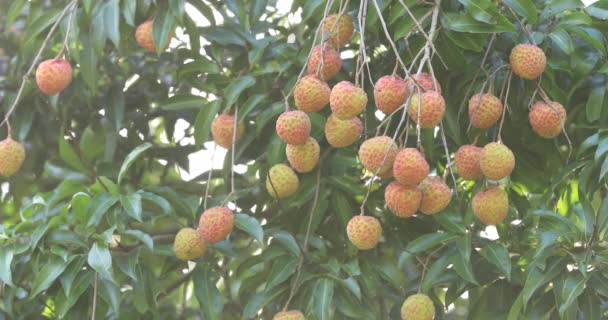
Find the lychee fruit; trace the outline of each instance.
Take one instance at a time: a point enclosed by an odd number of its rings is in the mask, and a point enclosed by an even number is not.
[[[208,209],[203,212],[199,220],[199,231],[203,240],[209,243],[216,243],[225,239],[230,232],[232,231],[234,223],[234,214],[228,207],[214,207]]]
[[[305,320],[303,313],[298,310],[290,310],[286,311],[283,311],[278,313],[274,315],[273,320]]]
[[[451,199],[451,190],[441,178],[437,177],[426,177],[419,185],[420,190],[422,191],[422,200],[420,206],[420,211],[425,214],[432,215],[441,211],[447,207]]]
[[[339,148],[346,147],[352,144],[361,137],[363,130],[363,125],[361,120],[357,117],[353,117],[352,119],[344,120],[339,119],[336,115],[332,114],[328,117],[325,126],[325,136],[328,143],[335,148]]]
[[[147,20],[139,25],[136,29],[135,35],[136,41],[140,47],[144,48],[150,52],[156,52],[156,48],[153,36],[153,20]],[[163,52],[169,45],[172,36],[171,32],[169,34],[163,48]]]
[[[406,299],[403,304],[401,308],[401,316],[402,320],[433,320],[435,316],[435,308],[433,302],[427,295],[420,293],[411,296]]]
[[[397,75],[389,75],[379,78],[374,87],[374,97],[377,108],[385,114],[390,114],[392,113],[405,103],[408,93],[409,88],[406,85],[406,81]]]
[[[24,146],[20,143],[14,140],[9,136],[4,140],[0,141],[0,175],[8,177],[11,176],[20,170],[25,158],[25,150]]]
[[[501,187],[492,187],[485,191],[477,193],[472,200],[472,205],[473,211],[480,221],[488,225],[495,225],[501,223],[507,215],[509,207],[509,202],[507,193]]]
[[[330,80],[336,76],[339,72],[342,66],[342,60],[339,52],[330,48],[330,46],[324,46],[323,65],[319,73],[320,78],[326,81]],[[322,46],[318,45],[313,48],[307,67],[308,73],[316,76],[319,69],[321,64],[321,54]]]
[[[443,97],[438,93],[434,91],[428,91],[421,94],[415,94],[411,97],[407,112],[411,119],[417,123],[418,123],[418,113],[420,113],[420,126],[423,128],[432,128],[439,124],[443,118],[445,111],[445,102]],[[418,111],[420,107],[420,112]]]
[[[329,43],[333,46],[337,48],[345,46],[348,43],[352,36],[354,31],[354,22],[351,16],[344,14],[333,14],[326,17],[323,23],[321,30],[322,36],[323,34],[323,39],[327,39]]]
[[[546,66],[546,57],[542,49],[535,45],[529,44],[517,44],[512,50],[510,54],[510,62],[513,72],[518,76],[524,79],[531,80],[538,78],[544,71]]]
[[[392,138],[387,136],[377,136],[364,141],[360,146],[358,154],[363,167],[375,174],[385,173],[391,170],[396,156],[398,152],[398,148]]]
[[[396,156],[393,166],[393,173],[397,181],[406,186],[412,186],[416,185],[429,175],[429,165],[424,156],[420,151],[415,148],[406,148],[399,151]]]
[[[425,90],[422,91],[435,91],[439,93],[441,93],[441,86],[439,82],[438,81],[434,81],[434,79],[430,74],[425,72],[421,72],[420,74],[416,75],[414,75],[414,79],[415,77],[417,83]],[[412,81],[409,79],[407,79],[406,82],[407,87],[409,91],[409,89]],[[435,82],[437,86],[437,90],[435,90]]]
[[[304,144],[298,145],[287,144],[286,149],[286,153],[287,159],[291,166],[298,172],[302,173],[306,173],[312,171],[318,163],[319,159],[320,151],[320,147],[317,141],[313,138],[309,137]]]
[[[557,137],[561,132],[566,119],[566,110],[560,103],[552,101],[550,105],[542,100],[534,104],[529,114],[529,121],[533,131],[537,133],[540,136],[548,139]]]
[[[375,217],[369,216],[362,216],[358,215],[351,218],[347,225],[347,235],[352,244],[360,250],[366,250],[374,248],[378,243],[382,235],[382,228],[380,222]]]
[[[510,175],[515,165],[515,158],[513,152],[503,144],[499,143],[490,143],[483,147],[480,153],[480,167],[483,174],[488,178],[494,180],[500,180]]]
[[[479,165],[480,155],[482,148],[474,145],[464,145],[459,148],[455,154],[455,159],[456,169],[458,173],[463,179],[468,180],[474,180],[479,179],[484,176]]]
[[[36,73],[36,80],[38,88],[45,94],[52,95],[59,93],[69,86],[72,80],[72,68],[70,64],[67,60],[61,58],[59,59],[51,59],[43,61],[37,68]]]
[[[218,115],[212,122],[211,131],[215,143],[229,150],[232,147],[234,122],[235,122],[235,118],[233,115],[225,114]],[[244,123],[239,123],[237,126],[235,143],[238,143],[242,137],[244,133],[245,127]]]
[[[386,187],[384,196],[386,204],[390,211],[397,216],[405,218],[413,216],[419,208],[422,197],[422,192],[417,186],[405,186],[395,181],[393,181]]]
[[[330,95],[330,106],[333,113],[339,118],[344,120],[353,118],[360,114],[365,109],[368,99],[364,90],[347,81],[341,81],[332,88]]]
[[[276,131],[280,138],[288,144],[300,145],[306,142],[311,132],[311,123],[310,119],[306,113],[298,110],[286,111],[279,116],[276,123]]]
[[[503,106],[501,102],[497,97],[490,93],[483,94],[475,94],[470,98],[469,103],[468,111],[472,127],[482,129],[486,129],[494,125],[499,119],[503,111]]]
[[[277,164],[270,168],[266,181],[266,188],[270,195],[274,198],[282,199],[294,194],[298,190],[299,186],[299,181],[298,177],[292,168],[284,164]]]
[[[317,112],[323,109],[328,104],[331,90],[328,84],[320,79],[315,75],[310,74],[305,76],[299,81],[294,90],[294,94],[295,104],[298,109],[305,112]]]
[[[207,245],[206,244],[201,237],[200,233],[196,230],[191,228],[181,228],[175,236],[173,248],[175,254],[178,259],[185,261],[193,260],[203,255],[206,250]]]

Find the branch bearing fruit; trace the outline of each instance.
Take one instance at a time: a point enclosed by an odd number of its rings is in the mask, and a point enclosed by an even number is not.
[[[67,60],[62,58],[58,59],[51,59],[43,61],[37,68],[36,73],[36,82],[39,89],[44,93],[50,95],[54,95],[62,91],[69,86],[72,80],[72,68],[70,64]]]
[[[319,76],[322,80],[326,81],[330,80],[336,76],[339,72],[342,66],[343,62],[338,51],[330,48],[330,46],[325,46],[324,50],[323,59],[323,66],[324,67],[320,68],[321,63],[321,56],[322,46],[318,45],[313,48],[307,67],[308,73],[313,75],[317,75],[317,71],[320,69]]]
[[[213,120],[211,128],[211,132],[215,143],[227,149],[232,148],[233,132],[235,119],[234,115],[224,114],[219,115]],[[239,142],[243,135],[245,130],[245,126],[244,123],[240,123],[237,125],[236,138],[235,144]]]
[[[299,181],[298,177],[292,168],[284,164],[277,164],[270,168],[266,181],[266,188],[270,195],[274,198],[282,199],[294,194],[298,190],[299,186]]]
[[[543,138],[549,139],[557,137],[561,132],[566,119],[566,110],[560,103],[552,101],[550,105],[542,100],[534,104],[529,114],[529,122],[534,132]]]
[[[422,128],[433,128],[441,122],[445,113],[445,102],[441,94],[434,91],[428,91],[421,94],[414,94],[410,100],[407,111],[409,116],[414,122],[419,123]],[[418,113],[420,113],[420,122],[418,118]]]
[[[513,152],[503,144],[499,143],[489,143],[481,150],[480,157],[480,167],[483,174],[488,178],[494,180],[500,180],[510,175],[514,168],[515,164],[515,158]]]
[[[443,210],[448,206],[451,199],[451,190],[441,178],[437,177],[426,177],[419,185],[419,187],[422,192],[422,198],[419,210],[423,213],[429,215],[435,214]]]
[[[311,171],[315,168],[318,163],[320,154],[320,147],[317,141],[313,138],[309,137],[304,144],[298,145],[287,144],[286,149],[286,155],[287,159],[290,164],[297,172],[302,173],[306,173]]]
[[[331,114],[328,118],[325,125],[325,136],[328,143],[335,148],[340,148],[349,146],[361,138],[363,130],[363,125],[361,120],[357,117],[346,120],[339,119],[335,114]]]
[[[393,181],[386,187],[384,197],[387,206],[392,213],[398,217],[405,218],[413,216],[417,211],[419,209],[422,197],[422,192],[417,186],[405,186],[395,181]]]
[[[477,193],[472,200],[472,207],[473,211],[480,221],[488,225],[495,225],[501,223],[507,215],[509,207],[509,202],[507,193],[501,187],[492,187],[485,191]]]
[[[399,151],[396,156],[393,165],[393,172],[395,179],[405,186],[415,186],[428,176],[430,167],[428,163],[421,152],[415,148],[406,148]]]
[[[402,320],[433,320],[435,316],[435,309],[434,305],[432,301],[427,295],[420,293],[411,296],[406,299],[403,304],[401,308],[401,316]]]
[[[483,174],[480,167],[480,155],[482,148],[474,145],[464,145],[459,148],[455,154],[455,161],[457,173],[465,180],[476,180],[482,178]]]
[[[298,110],[286,111],[279,116],[276,123],[276,129],[277,133],[282,140],[288,144],[299,145],[305,143],[309,137],[311,132],[311,123],[310,119],[306,113]]]
[[[347,81],[341,81],[333,87],[330,96],[330,106],[333,113],[335,115],[339,118],[345,120],[358,116],[365,108],[368,101],[367,95],[364,90]]]
[[[234,213],[226,207],[213,207],[204,211],[199,220],[199,231],[203,240],[209,243],[216,243],[226,239],[227,235],[231,233],[234,225]]]
[[[510,62],[513,72],[518,76],[524,79],[531,80],[538,78],[544,71],[546,67],[546,57],[542,49],[537,46],[530,44],[517,44],[512,50],[510,54]]]
[[[8,177],[14,174],[19,171],[25,159],[25,150],[24,146],[20,143],[14,140],[10,137],[8,137],[0,142],[0,175]]]
[[[294,90],[294,94],[295,104],[298,109],[305,112],[319,112],[328,104],[331,90],[328,84],[320,79],[315,75],[310,75],[304,76],[296,86]]]
[[[374,137],[367,140],[362,143],[358,152],[361,163],[367,170],[375,174],[377,173],[384,174],[391,171],[394,161],[398,152],[398,148],[392,138],[387,136],[377,136],[379,137]]]
[[[375,217],[369,216],[353,216],[347,225],[347,235],[352,244],[360,250],[368,250],[374,248],[378,243],[382,235],[382,228],[380,222]]]
[[[472,127],[482,129],[487,129],[494,125],[500,118],[503,111],[503,106],[500,100],[495,95],[488,93],[483,94],[476,94],[471,97],[469,101],[468,111]]]
[[[183,228],[178,231],[175,238],[173,248],[175,254],[178,259],[185,261],[193,260],[203,255],[206,250],[207,245],[206,244],[201,237],[200,233],[194,229],[190,228]]]

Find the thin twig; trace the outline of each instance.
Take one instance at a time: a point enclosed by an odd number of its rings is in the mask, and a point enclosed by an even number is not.
[[[440,124],[442,142],[444,147],[445,152],[447,161],[447,166],[446,170],[449,170],[450,173],[453,181],[455,194],[458,195],[457,184],[457,182],[455,176],[453,172],[453,166],[447,145],[447,143],[443,121],[441,121]]]
[[[498,132],[497,137],[497,141],[500,142],[501,140],[501,134],[505,117],[506,112],[508,104],[508,93],[510,89],[510,84],[512,77],[513,72],[509,70],[509,73],[507,77],[507,87],[505,100],[505,104],[503,108],[503,112],[502,114]]]
[[[209,169],[205,191],[203,203],[203,207],[205,211],[207,208],[207,202],[209,197],[210,185],[212,177],[213,169],[213,165],[217,147],[217,144],[214,144],[214,146],[211,157],[211,162],[210,160],[211,165]]]
[[[92,314],[91,319],[94,320],[95,320],[96,314],[96,306],[97,298],[98,280],[98,274],[96,271],[94,279],[93,303],[92,308]]]

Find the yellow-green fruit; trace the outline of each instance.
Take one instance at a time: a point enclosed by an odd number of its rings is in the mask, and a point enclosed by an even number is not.
[[[544,52],[537,46],[529,44],[517,44],[512,50],[510,54],[510,62],[513,72],[521,78],[531,80],[538,78],[544,71],[546,67],[546,57]]]
[[[216,243],[226,239],[227,235],[231,233],[234,223],[234,214],[228,207],[212,207],[203,212],[199,220],[199,231],[203,240],[210,243]]]
[[[321,32],[323,36],[323,39],[327,39],[331,45],[338,48],[346,45],[349,41],[354,31],[354,22],[351,16],[344,14],[341,15],[337,14],[333,14],[326,17],[322,26]]]
[[[352,244],[360,250],[368,250],[374,248],[378,243],[382,235],[382,228],[380,222],[375,217],[369,216],[353,216],[347,225],[347,235]]]
[[[485,191],[477,193],[472,200],[472,209],[476,216],[484,223],[490,225],[495,225],[501,223],[507,215],[509,207],[508,195],[504,190],[499,187],[493,187]]]
[[[552,101],[550,105],[543,101],[539,101],[534,104],[529,114],[529,121],[533,131],[542,137],[548,139],[557,137],[562,131],[563,126],[566,119],[566,110],[560,103]]]
[[[306,142],[310,135],[311,129],[311,123],[310,119],[306,113],[298,110],[286,111],[279,116],[276,123],[276,129],[277,133],[282,140],[288,144],[300,145]]]
[[[175,254],[177,258],[184,261],[193,260],[203,255],[206,249],[206,244],[201,237],[198,231],[191,228],[181,228],[177,234],[174,240],[174,244],[173,249]]]
[[[298,177],[291,167],[284,164],[277,164],[270,168],[266,181],[266,186],[267,190],[272,197],[280,199],[285,198],[294,194],[298,190],[299,186],[299,181]]]
[[[483,174],[488,178],[494,180],[500,180],[510,175],[514,168],[515,164],[515,158],[513,152],[503,144],[499,143],[489,143],[481,150],[480,157],[480,167]]]
[[[290,310],[286,311],[280,312],[274,315],[273,320],[305,320],[305,316],[298,310]]]
[[[339,72],[342,66],[343,62],[338,51],[331,49],[329,45],[326,45],[324,49],[323,60],[323,66],[320,71],[319,75],[322,80],[326,81],[330,80],[336,76]],[[321,54],[322,46],[318,45],[313,48],[307,67],[308,74],[316,75],[320,67],[321,63]]]
[[[330,96],[330,106],[333,113],[335,115],[339,118],[344,120],[351,119],[357,116],[365,109],[368,99],[364,90],[347,81],[341,81],[333,87]]]
[[[393,166],[393,173],[397,181],[406,186],[414,186],[421,182],[429,173],[429,165],[424,156],[420,151],[415,148],[406,148],[399,151],[396,156]]]
[[[494,125],[500,117],[503,111],[503,106],[500,100],[495,96],[489,93],[473,95],[469,101],[468,111],[472,127],[483,129],[486,129]]]
[[[391,170],[395,159],[398,152],[398,148],[391,137],[385,136],[377,136],[369,139],[363,142],[360,147],[358,152],[360,160],[364,168],[374,174],[384,174]]]
[[[451,199],[451,190],[441,178],[437,177],[426,177],[419,185],[420,190],[422,191],[422,200],[420,206],[420,211],[425,214],[432,215],[441,211],[447,207]]]
[[[474,145],[464,145],[459,148],[455,154],[455,159],[456,169],[458,173],[463,179],[468,180],[473,180],[480,179],[483,175],[479,163],[480,155],[482,148]]]
[[[225,114],[221,114],[216,117],[212,122],[211,131],[214,141],[217,145],[221,146],[229,150],[232,147],[234,122],[235,118],[233,115]],[[245,130],[245,126],[244,123],[239,123],[237,126],[235,143],[239,142],[243,135]]]
[[[0,141],[0,175],[5,176],[11,176],[17,172],[21,167],[24,161],[25,157],[25,147],[20,143],[14,140],[10,137],[8,137],[4,140]]]
[[[395,181],[393,181],[386,187],[384,197],[385,195],[385,201],[387,206],[392,213],[399,217],[405,218],[413,216],[419,208],[422,197],[422,192],[417,186],[405,186]]]
[[[424,90],[422,91],[436,91],[439,93],[441,93],[441,86],[439,82],[438,81],[434,81],[434,79],[430,74],[423,72],[419,74],[414,76],[418,85],[420,85]],[[409,91],[410,86],[412,83],[411,79],[408,78],[406,81],[407,81],[407,87]],[[435,89],[435,85],[437,86],[436,90]]]
[[[303,77],[296,86],[294,90],[294,94],[295,104],[298,109],[305,112],[317,112],[323,109],[328,104],[331,90],[328,84],[320,79],[315,75],[311,74]]]
[[[434,305],[432,301],[427,295],[420,293],[411,296],[406,299],[403,304],[401,310],[401,316],[402,320],[433,320],[435,316],[435,309]]]
[[[319,159],[320,151],[320,147],[315,138],[309,137],[304,144],[298,145],[294,145],[288,144],[286,147],[286,154],[288,161],[293,168],[298,172],[302,173],[306,173],[312,171],[318,163]]]
[[[391,114],[405,103],[410,88],[406,86],[406,81],[397,75],[388,75],[379,78],[374,87],[374,98],[377,108],[385,114]]]
[[[419,123],[422,128],[433,128],[441,122],[445,113],[445,102],[441,94],[434,91],[428,91],[421,94],[414,94],[411,98],[409,103],[407,113],[414,122]],[[418,113],[420,113],[420,122],[418,119]]]
[[[331,114],[328,118],[325,125],[325,136],[328,143],[335,148],[339,148],[346,147],[352,144],[361,137],[363,130],[363,125],[361,120],[357,117],[353,117],[352,119],[342,120],[333,114]]]
[[[153,36],[153,20],[149,20],[139,25],[136,29],[135,36],[137,42],[139,46],[144,48],[150,52],[156,52],[156,48]],[[172,35],[170,32],[164,44],[163,52],[169,45]]]

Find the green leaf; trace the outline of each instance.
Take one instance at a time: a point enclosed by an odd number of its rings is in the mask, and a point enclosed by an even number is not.
[[[85,82],[91,91],[93,96],[96,94],[97,86],[97,61],[98,57],[95,51],[94,45],[91,36],[83,33],[81,41],[82,41],[82,51],[80,54],[80,71]]]
[[[559,307],[559,312],[562,317],[564,312],[569,308],[584,291],[587,278],[583,277],[580,272],[574,271],[570,272],[566,278],[562,289],[561,296],[562,303]]]
[[[254,318],[261,308],[262,308],[272,301],[278,296],[284,293],[288,288],[286,287],[276,287],[275,289],[268,292],[263,292],[252,296],[254,297],[249,300],[243,309],[242,320]]]
[[[300,249],[294,237],[289,233],[285,231],[277,231],[272,234],[272,237],[278,242],[292,253],[296,257],[300,255]]]
[[[516,13],[523,17],[527,19],[531,23],[536,25],[538,18],[536,10],[536,6],[532,0],[503,0],[503,2],[513,9]]]
[[[120,184],[122,180],[122,179],[128,170],[129,168],[137,158],[143,154],[146,150],[150,149],[153,145],[147,142],[140,145],[135,148],[128,154],[123,163],[120,169],[118,176],[118,184]]]
[[[574,50],[574,46],[571,38],[569,34],[562,28],[557,28],[548,35],[552,39],[553,43],[565,53],[570,55]]]
[[[523,301],[530,301],[530,299],[536,290],[553,279],[559,274],[564,271],[563,258],[552,262],[548,264],[547,270],[543,271],[539,267],[535,266],[530,266],[528,269],[528,274],[524,286],[523,291]]]
[[[295,273],[298,262],[298,258],[288,255],[286,255],[274,260],[268,276],[265,288],[265,291],[269,291],[273,289],[273,288],[287,280],[291,275]]]
[[[235,226],[239,229],[247,233],[253,237],[257,240],[259,244],[264,245],[263,236],[264,238],[264,232],[262,227],[258,221],[253,217],[246,214],[238,213],[240,214],[236,214],[235,221]]]
[[[194,128],[194,133],[195,141],[197,145],[201,145],[208,140],[211,129],[211,125],[213,120],[220,110],[221,108],[221,100],[214,100],[214,101],[204,104],[198,114],[195,121]]]
[[[460,250],[457,255],[452,255],[452,259],[450,259],[457,274],[463,279],[478,286],[477,280],[475,278],[475,277],[470,259],[466,259],[465,254]]]
[[[89,202],[88,211],[89,220],[86,226],[97,226],[100,222],[103,217],[115,203],[117,203],[119,199],[117,196],[105,192],[96,196]]]
[[[120,38],[119,21],[120,15],[119,0],[109,0],[105,2],[104,19],[104,29],[107,38],[108,38],[113,42],[116,47],[120,47]]]
[[[59,138],[59,153],[62,160],[72,168],[83,173],[87,173],[88,171],[82,163],[80,158],[71,145],[64,137],[62,133]]]
[[[10,30],[14,22],[19,16],[23,8],[28,1],[29,0],[14,0],[11,4],[8,9],[8,14],[7,12],[6,19],[5,30]]]
[[[158,55],[165,50],[165,44],[169,36],[173,30],[173,25],[174,21],[173,16],[169,10],[161,10],[158,15],[154,18],[153,25],[153,38],[156,48],[157,53]]]
[[[14,254],[13,248],[5,245],[0,247],[0,280],[9,285],[13,287],[11,266]]]
[[[509,32],[515,32],[515,28],[514,25],[503,17],[498,17],[499,20],[497,24],[493,25],[477,21],[471,17],[465,15],[454,13],[446,13],[441,17],[441,22],[444,27],[448,29],[460,32],[479,33]]]
[[[168,100],[160,106],[162,109],[171,111],[187,109],[198,109],[206,104],[206,99],[199,96],[192,95],[188,94],[177,94],[167,99]]]
[[[32,284],[29,296],[34,297],[43,291],[50,287],[50,286],[63,272],[67,266],[75,256],[74,256],[66,261],[52,254],[47,262],[42,265],[42,267],[36,275],[32,283]]]
[[[222,319],[222,314],[223,306],[222,295],[217,288],[215,284],[216,280],[212,279],[211,268],[208,264],[198,264],[193,272],[193,276],[194,292],[199,304],[205,319],[210,320],[218,320]]]
[[[587,118],[590,122],[594,122],[599,120],[600,118],[604,102],[606,91],[606,85],[601,85],[593,88],[591,91],[587,100],[586,107],[585,109]]]
[[[138,239],[144,243],[148,249],[153,250],[154,248],[154,244],[152,238],[146,233],[139,230],[128,230],[124,232],[124,234],[133,236],[134,237]]]
[[[117,285],[110,281],[104,279],[99,281],[99,294],[103,301],[109,306],[110,306],[112,311],[116,314],[120,313],[120,308],[121,294],[120,289]]]
[[[511,261],[508,250],[503,246],[499,244],[494,242],[487,243],[481,250],[480,254],[489,262],[496,266],[503,276],[504,275],[510,282],[511,278]]]
[[[225,102],[226,106],[230,107],[235,103],[243,91],[248,88],[254,85],[256,81],[254,77],[247,75],[238,78],[230,83],[224,92]]]
[[[446,269],[450,262],[450,255],[442,255],[430,265],[429,269],[428,269],[424,279],[422,282],[422,291],[427,292],[431,289],[437,280],[437,279]]]
[[[137,1],[133,1],[123,0],[122,2],[121,11],[125,20],[128,25],[133,26],[135,25],[134,22],[135,15],[136,11]]]
[[[604,37],[602,33],[598,30],[594,28],[582,27],[576,26],[572,26],[565,29],[576,34],[583,39],[591,44],[595,48],[601,51],[604,56],[606,56],[606,49],[604,45]]]
[[[422,235],[409,243],[407,247],[407,251],[411,253],[416,253],[425,251],[440,244],[448,243],[458,238],[458,236],[446,233],[436,232]]]
[[[314,309],[313,309],[316,319],[321,320],[327,320],[332,319],[332,314],[331,309],[333,306],[334,287],[335,285],[334,281],[329,279],[321,279],[317,281],[313,291]]]
[[[106,246],[99,246],[97,242],[95,242],[90,250],[88,254],[87,262],[95,271],[99,273],[100,277],[107,280],[113,281],[112,261],[112,257],[109,250]]]
[[[120,201],[127,214],[136,220],[142,222],[142,209],[141,194],[133,193],[126,196],[120,195]]]
[[[52,8],[47,10],[34,21],[29,24],[28,27],[23,35],[24,42],[23,47],[27,47],[31,45],[35,38],[48,27],[55,23],[61,14],[61,10],[54,8]]]
[[[357,299],[361,300],[362,295],[361,293],[361,289],[357,281],[353,277],[349,277],[349,278],[343,280],[339,282],[342,285],[352,293]]]

